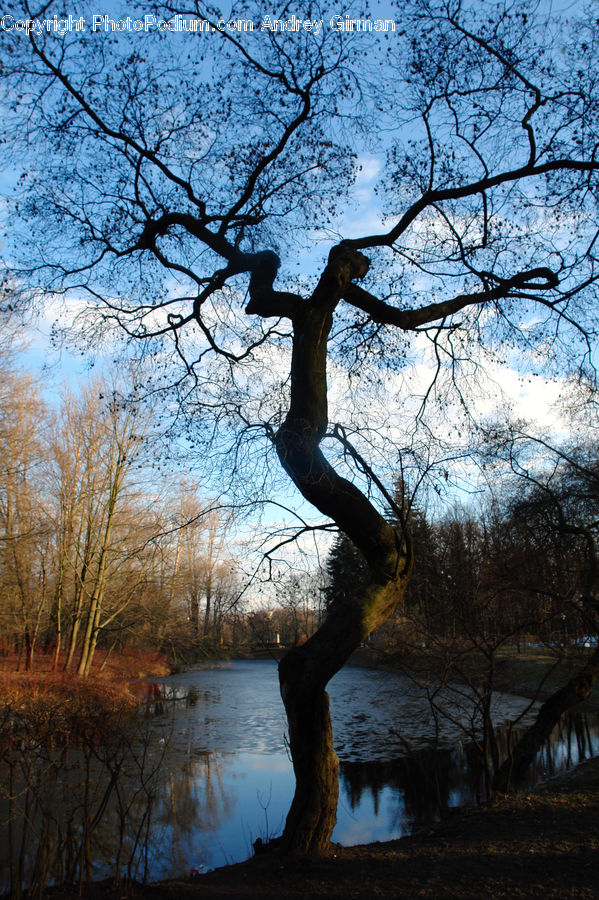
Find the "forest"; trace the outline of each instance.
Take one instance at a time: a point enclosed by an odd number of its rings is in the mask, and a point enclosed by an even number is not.
[[[321,561],[304,559],[304,569],[289,565],[278,572],[269,598],[243,596],[249,573],[240,548],[234,551],[235,510],[203,498],[197,483],[182,481],[173,494],[172,471],[154,464],[162,450],[155,408],[126,401],[122,385],[93,377],[46,400],[41,379],[21,371],[8,350],[3,364],[1,413],[2,615],[3,653],[27,670],[33,669],[37,653],[54,669],[89,675],[97,646],[105,655],[131,648],[161,653],[174,664],[225,653],[242,653],[272,644],[291,646],[306,642],[335,601],[349,602],[367,588],[371,577],[366,559],[347,537],[339,533]],[[589,442],[558,447],[531,436],[522,423],[500,432],[498,425],[469,457],[486,479],[486,487],[426,512],[401,480],[395,481],[394,504],[408,521],[418,564],[393,616],[370,636],[369,643],[392,655],[415,645],[459,643],[490,652],[515,643],[548,643],[565,652],[570,645],[592,641],[598,630],[595,596],[599,491],[596,448]]]
[[[174,662],[193,658],[220,644],[225,620],[230,634],[238,618],[240,569],[224,541],[231,526],[231,514],[202,497],[196,482],[179,480],[175,491],[156,466],[155,411],[126,403],[116,383],[91,378],[84,384],[65,386],[58,396],[45,398],[41,377],[23,373],[6,359],[3,366],[0,408],[2,565],[0,622],[3,655],[27,671],[35,668],[36,656],[43,659],[42,667],[89,675],[98,645],[105,655],[128,647],[159,652]]]

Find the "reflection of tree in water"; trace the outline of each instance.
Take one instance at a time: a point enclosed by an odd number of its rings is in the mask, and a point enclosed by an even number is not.
[[[174,707],[193,708],[202,700],[209,701],[213,699],[210,691],[200,691],[194,688],[166,687],[158,683],[146,682],[140,691],[144,704],[146,717],[161,717]]]
[[[217,752],[192,748],[190,741],[184,747],[181,738],[173,739],[166,766],[159,779],[160,785],[153,842],[156,846],[155,855],[173,860],[173,874],[187,869],[186,841],[192,834],[197,847],[198,835],[211,835],[219,829],[221,819],[230,815],[231,803],[222,780],[222,765],[225,758]],[[151,692],[146,697],[146,716],[158,719],[182,709],[189,709],[201,704],[209,706],[214,703],[214,692],[185,687],[171,687],[155,684],[148,686]],[[167,845],[171,847],[170,855],[164,852]]]
[[[188,751],[169,748],[170,728],[146,728],[140,722],[114,737],[80,736],[77,746],[44,746],[23,741],[4,744],[0,756],[0,894],[10,891],[11,896],[19,897],[22,890],[39,891],[46,883],[88,883],[93,879],[111,876],[121,882],[179,875],[187,869],[189,855],[184,845],[187,836],[193,834],[196,849],[198,833],[209,839],[230,811],[230,801],[225,792],[221,769],[224,757],[209,752],[190,755]],[[164,756],[169,751],[168,766]]]
[[[50,746],[2,739],[0,749],[0,894],[11,889],[16,898],[20,887],[32,889],[52,881],[86,882],[120,873],[121,880],[168,878],[211,862],[215,835],[234,812],[237,799],[226,794],[230,774],[238,763],[235,755],[197,749],[198,737],[192,730],[175,731],[176,724],[150,714],[145,722],[138,719],[117,734],[80,734],[77,746]],[[382,791],[390,791],[395,807],[388,831],[407,831],[411,823],[428,823],[439,817],[449,807],[476,801],[483,773],[473,744],[452,751],[428,749],[412,753],[409,757],[385,762],[341,764],[341,783],[354,810],[365,794],[372,796],[376,813],[383,812]],[[596,716],[576,714],[564,718],[554,733],[551,749],[543,748],[526,786],[599,751],[599,724]],[[510,737],[508,729],[496,729],[501,759],[507,754]],[[171,709],[176,705],[162,698],[165,707]]]
[[[523,788],[536,783],[541,779],[550,777],[599,753],[599,717],[595,714],[578,711],[567,712],[553,730],[550,740],[546,742],[537,755],[535,762],[517,786]],[[506,758],[510,742],[515,743],[523,732],[515,730],[511,736],[506,728],[502,736],[505,743],[501,747],[501,759]]]
[[[450,782],[451,750],[422,750],[408,757],[385,762],[340,762],[340,777],[352,809],[360,804],[364,792],[368,791],[373,799],[375,814],[379,812],[379,794],[389,787],[401,800],[394,825],[399,826],[407,817],[410,821],[423,822],[434,821],[448,805]]]
[[[117,728],[113,735],[82,730],[75,741],[57,748],[55,742],[9,739],[3,744],[0,762],[0,846],[8,848],[0,890],[10,890],[12,896],[18,897],[22,889],[39,890],[49,882],[79,882],[82,886],[97,876],[106,860],[110,860],[110,870],[125,880],[147,874],[148,854],[144,850],[150,830],[156,794],[156,778],[162,762],[164,748],[138,725]]]
[[[382,792],[389,788],[397,800],[397,808],[390,828],[408,830],[409,824],[425,824],[439,819],[449,807],[470,804],[485,798],[482,789],[484,774],[480,753],[472,742],[455,749],[427,749],[414,752],[410,756],[385,762],[340,762],[340,782],[352,809],[358,807],[366,790],[371,794],[377,816]],[[596,715],[575,712],[564,716],[541,751],[520,787],[529,787],[599,752],[599,721]],[[496,733],[500,763],[507,755],[510,742],[517,740],[521,730],[506,728],[497,728]]]
[[[217,752],[193,750],[193,758],[182,759],[175,769],[169,759],[169,770],[163,780],[165,790],[158,821],[169,830],[172,843],[172,859],[178,861],[180,870],[184,872],[187,859],[184,846],[187,837],[193,835],[196,845],[198,832],[209,837],[220,829],[221,819],[229,817],[231,810],[231,800],[226,791],[222,776],[222,765],[227,759]]]

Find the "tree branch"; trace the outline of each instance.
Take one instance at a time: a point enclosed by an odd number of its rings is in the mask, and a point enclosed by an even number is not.
[[[431,190],[424,193],[405,213],[391,230],[383,234],[366,236],[362,238],[351,239],[347,241],[350,246],[361,250],[376,247],[391,246],[408,228],[424,210],[435,204],[450,200],[455,200],[480,194],[494,187],[517,182],[521,180],[555,172],[570,171],[588,173],[599,172],[599,160],[577,160],[569,158],[562,158],[535,165],[527,164],[523,166],[480,179],[471,183],[451,188]]]
[[[557,286],[558,277],[548,268],[541,267],[517,274],[508,280],[503,280],[494,288],[489,290],[458,295],[450,300],[429,304],[418,309],[401,310],[391,306],[371,294],[354,283],[350,283],[344,292],[343,299],[351,305],[360,309],[367,313],[372,321],[382,324],[393,325],[404,330],[412,330],[446,317],[469,306],[477,305],[507,297],[511,291],[524,289],[540,291],[549,290]]]

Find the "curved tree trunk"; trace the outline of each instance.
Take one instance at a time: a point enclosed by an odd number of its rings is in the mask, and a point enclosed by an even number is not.
[[[326,684],[371,631],[391,614],[401,597],[401,586],[407,585],[407,575],[384,586],[375,585],[360,598],[349,605],[341,603],[334,607],[321,627],[306,644],[290,651],[281,661],[279,667],[280,687],[289,725],[289,742],[296,780],[295,794],[287,819],[281,843],[283,850],[298,854],[323,854],[327,852],[336,820],[338,793],[338,760],[334,750]]]
[[[311,299],[297,308],[292,318],[294,329],[290,409],[274,440],[280,461],[304,497],[339,526],[363,552],[372,573],[372,585],[357,600],[335,602],[321,627],[306,644],[289,652],[280,663],[279,672],[281,693],[288,718],[290,746],[296,779],[296,790],[281,842],[284,849],[296,853],[325,853],[335,824],[338,793],[338,761],[334,751],[326,685],[368,634],[390,616],[404,593],[412,567],[410,539],[404,529],[391,526],[357,487],[337,474],[319,449],[327,427],[326,355],[333,310],[352,279],[364,276],[369,264],[363,255],[342,245],[331,252],[328,265]]]
[[[283,849],[300,854],[326,852],[336,821],[338,794],[338,759],[334,751],[328,695],[322,684],[314,683],[306,674],[306,654],[291,652],[280,665],[280,683],[289,725],[289,740],[296,781],[296,790],[287,819],[282,842]]]
[[[523,734],[497,772],[494,781],[494,790],[498,792],[506,792],[522,778],[563,714],[590,696],[593,686],[599,676],[599,646],[592,655],[586,666],[543,703],[535,721]]]

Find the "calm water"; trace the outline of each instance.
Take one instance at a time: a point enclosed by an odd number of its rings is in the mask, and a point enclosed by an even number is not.
[[[285,743],[286,722],[278,690],[276,661],[257,660],[214,664],[179,674],[150,687],[148,710],[127,747],[97,748],[83,759],[81,752],[62,751],[59,765],[49,758],[13,769],[12,804],[0,797],[0,867],[0,891],[8,889],[11,852],[14,882],[17,853],[25,872],[40,871],[49,882],[75,878],[78,873],[96,879],[111,876],[116,868],[132,877],[150,881],[183,876],[251,856],[253,841],[280,833],[294,792],[292,770]],[[470,697],[449,695],[439,698],[449,716],[433,715],[425,691],[398,674],[346,667],[329,685],[336,749],[341,761],[338,822],[332,839],[347,845],[402,836],[417,824],[434,820],[445,807],[474,802],[481,785],[476,755],[470,740],[477,728]],[[541,753],[533,781],[599,752],[599,727],[596,717],[578,717],[563,723],[551,746]],[[497,726],[526,710],[526,701],[500,694],[495,700],[494,721]],[[521,722],[524,726],[535,712],[530,709]]]

